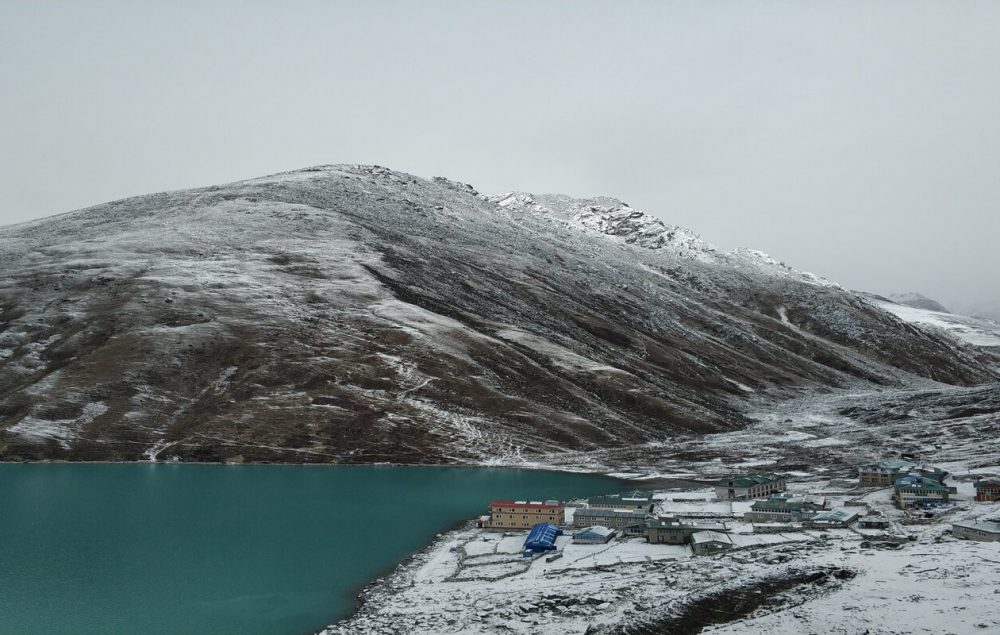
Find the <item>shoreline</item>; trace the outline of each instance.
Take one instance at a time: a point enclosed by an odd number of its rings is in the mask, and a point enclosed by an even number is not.
[[[843,632],[892,632],[896,628],[940,632],[958,620],[971,625],[1000,625],[992,610],[997,586],[993,564],[1000,556],[1000,543],[976,543],[952,538],[948,523],[957,518],[982,517],[995,509],[970,501],[971,484],[964,483],[957,508],[947,519],[914,524],[905,523],[904,514],[893,507],[885,489],[828,494],[840,502],[861,494],[868,508],[895,519],[890,533],[842,528],[800,529],[778,534],[749,532],[736,521],[731,531],[735,548],[709,555],[694,555],[687,545],[648,544],[644,538],[622,537],[602,545],[578,545],[563,537],[558,544],[561,557],[550,563],[543,557],[523,558],[519,552],[526,532],[488,532],[467,521],[444,533],[359,591],[353,613],[319,631],[314,635],[461,633],[485,635],[498,632],[520,635],[554,632],[582,635],[652,634],[663,632],[696,633],[707,627],[726,635],[754,632],[778,632],[794,618],[805,632],[826,632],[832,616]],[[940,610],[928,618],[931,630],[919,630],[904,588],[918,591]],[[814,476],[797,483],[794,491],[804,494],[830,490],[829,480]],[[928,584],[928,580],[963,580],[956,586]]]
[[[450,468],[475,469],[490,469],[555,473],[605,477],[639,489],[688,489],[709,486],[713,479],[685,478],[656,475],[654,470],[650,469],[650,476],[625,478],[614,475],[620,473],[611,468],[597,470],[581,467],[558,465],[541,465],[452,463],[338,463],[252,462],[231,463],[202,461],[182,462],[152,461],[70,461],[66,460],[10,461],[0,459],[0,465],[109,465],[187,466],[258,467],[270,466],[283,467],[336,468],[352,467],[423,468],[433,469]]]
[[[455,522],[449,530],[436,534],[430,542],[412,553],[382,574],[359,587],[353,597],[353,608],[349,614],[311,635],[326,635],[333,632],[338,625],[348,623],[361,617],[370,602],[381,593],[391,594],[394,582],[403,581],[410,582],[417,570],[440,549],[451,543],[453,537],[459,535],[462,530],[469,528],[474,524],[469,520]]]
[[[449,468],[539,472],[546,473],[604,477],[620,486],[621,492],[631,488],[656,489],[688,489],[703,487],[705,483],[690,479],[662,478],[641,479],[631,478],[627,479],[609,475],[614,470],[590,471],[539,465],[429,464],[385,463],[319,463],[261,462],[233,463],[199,461],[194,462],[140,461],[81,461],[47,460],[43,461],[0,461],[0,465],[90,465],[97,466],[114,465],[175,467],[180,466],[245,467],[290,467],[344,468],[348,467],[425,468],[434,469]],[[395,563],[376,573],[373,577],[351,589],[342,595],[349,604],[351,608],[331,624],[337,624],[355,619],[362,615],[366,605],[379,591],[393,586],[394,581],[406,578],[421,566],[422,562],[463,531],[474,526],[473,517],[457,518],[441,530],[435,533],[422,545]]]
[[[247,539],[245,553],[261,564],[190,560],[182,564],[188,572],[198,572],[206,561],[215,562],[224,584],[214,585],[201,596],[215,597],[212,591],[234,603],[249,597],[248,591],[290,596],[289,607],[245,607],[237,619],[272,620],[275,614],[293,626],[291,632],[278,625],[277,632],[310,633],[358,612],[362,590],[410,562],[442,535],[463,527],[486,510],[488,501],[508,495],[526,497],[537,491],[565,499],[629,489],[628,483],[601,475],[572,474],[558,471],[458,468],[421,470],[392,466],[363,466],[342,470],[250,469],[147,467],[151,463],[63,462],[38,465],[8,462],[0,468],[0,479],[16,491],[49,492],[40,485],[61,484],[75,502],[79,493],[94,492],[95,499],[106,499],[108,509],[118,509],[116,502],[101,495],[103,483],[142,498],[142,509],[154,508],[171,520],[182,517],[171,509],[196,510],[196,521],[207,520],[208,533],[176,530],[192,544],[207,544],[208,539],[243,545],[238,534],[247,519],[281,531],[271,536],[261,531],[244,532],[269,540]],[[354,514],[338,511],[343,504],[366,516],[373,500],[379,506],[375,513],[380,526],[371,530],[380,546],[375,547]],[[253,578],[233,576],[241,570],[267,576],[272,558],[282,572],[260,584],[243,582]],[[150,527],[149,535],[161,535],[172,545],[174,529],[167,535],[161,523]],[[90,568],[100,567],[104,556],[82,561]],[[95,620],[108,616],[118,601],[112,600]],[[152,574],[157,578],[176,584],[176,576]],[[168,613],[175,600],[168,597],[161,604]],[[187,492],[196,492],[195,505],[188,504]],[[32,625],[30,614],[13,616]],[[185,589],[200,588],[198,583],[184,582]],[[17,525],[30,533],[30,521]],[[173,571],[174,558],[165,568],[168,574]],[[133,571],[152,571],[152,567],[135,567]],[[217,532],[218,526],[227,527],[225,536]],[[33,519],[32,514],[19,514],[19,518]],[[48,597],[39,591],[33,597]],[[112,585],[118,575],[109,576]]]
[[[258,462],[252,461],[240,462],[194,461],[154,461],[134,460],[112,461],[105,460],[95,461],[80,461],[56,459],[36,460],[10,460],[0,459],[0,465],[43,464],[64,465],[152,465],[175,466],[182,465],[205,466],[225,466],[229,467],[254,466],[316,467],[320,468],[337,467],[406,467],[449,468],[508,469],[531,471],[541,471],[602,476],[624,481],[631,481],[637,479],[626,479],[610,476],[608,471],[598,471],[570,466],[563,467],[555,465],[529,464],[437,463],[414,463],[392,462],[357,463],[284,462]]]

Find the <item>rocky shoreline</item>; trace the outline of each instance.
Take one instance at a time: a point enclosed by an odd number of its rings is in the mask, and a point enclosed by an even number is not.
[[[893,519],[893,528],[885,532],[851,529],[798,530],[792,533],[752,534],[736,520],[731,535],[735,548],[709,556],[694,556],[687,545],[648,544],[643,537],[621,537],[604,545],[579,545],[560,537],[559,558],[521,556],[524,534],[488,532],[469,523],[443,534],[388,575],[366,586],[359,595],[357,612],[323,630],[319,635],[382,634],[508,633],[521,635],[555,632],[583,635],[652,635],[656,633],[697,633],[711,627],[713,633],[857,633],[965,633],[1000,627],[993,600],[1000,591],[994,565],[1000,558],[999,543],[973,543],[952,538],[948,522],[996,515],[995,506],[975,504],[968,499],[971,486],[968,479],[959,481],[960,503],[946,520],[914,523],[892,507],[886,490],[849,491],[833,500],[862,497],[866,506]],[[803,494],[834,491],[830,479],[803,475],[792,489]],[[659,493],[661,509],[670,508],[672,495],[679,501],[711,491]],[[933,611],[919,612],[916,604],[933,606]]]

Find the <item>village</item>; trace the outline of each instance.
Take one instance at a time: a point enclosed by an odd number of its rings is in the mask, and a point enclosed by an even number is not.
[[[528,531],[522,550],[525,558],[546,554],[549,562],[559,557],[568,540],[574,545],[602,545],[614,540],[644,538],[650,544],[689,545],[693,555],[708,555],[721,551],[760,544],[759,535],[830,529],[852,529],[863,535],[884,540],[907,539],[906,526],[939,521],[970,499],[968,487],[963,487],[965,498],[959,495],[959,487],[945,484],[950,474],[939,468],[901,460],[885,460],[859,466],[857,483],[836,480],[820,491],[789,490],[789,476],[772,473],[752,473],[723,477],[714,483],[714,497],[693,497],[637,491],[625,494],[599,496],[580,501],[494,501],[489,504],[490,513],[479,518],[476,526],[486,530],[504,532],[509,538],[521,530]],[[978,522],[958,521],[950,524],[955,538],[983,541],[1000,541],[1000,509],[995,520]],[[1000,501],[1000,476],[984,476],[972,481],[972,503],[995,503]]]
[[[870,632],[1000,632],[1000,615],[994,615],[1000,535],[1000,478],[983,470],[953,475],[941,468],[900,458],[857,465],[856,477],[818,480],[809,475],[746,471],[685,487],[629,491],[577,500],[495,500],[475,522],[442,537],[435,547],[415,556],[413,563],[366,591],[365,605],[349,627],[331,626],[325,633],[332,635],[362,626],[371,632],[391,632],[402,623],[415,632],[604,633],[684,631],[681,626],[721,624],[742,618],[762,620],[792,606],[798,619],[809,620],[802,605],[814,607],[816,621],[833,609],[816,600],[844,588],[845,612],[873,602],[887,625],[912,611],[896,602],[930,601],[939,593],[941,608],[926,622],[926,629],[878,630]],[[622,625],[655,625],[658,630],[620,630]]]

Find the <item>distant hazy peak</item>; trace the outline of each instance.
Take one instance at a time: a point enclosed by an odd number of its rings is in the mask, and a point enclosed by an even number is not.
[[[950,312],[948,309],[938,302],[919,293],[913,292],[891,294],[887,297],[892,301],[896,303],[921,309],[946,313]]]

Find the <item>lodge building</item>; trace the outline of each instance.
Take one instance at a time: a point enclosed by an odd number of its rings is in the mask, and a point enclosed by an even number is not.
[[[976,492],[975,500],[979,502],[996,502],[1000,501],[1000,477],[988,477],[976,481],[974,485]]]
[[[494,501],[490,503],[490,518],[485,527],[489,529],[504,530],[530,529],[540,523],[547,523],[558,526],[564,524],[564,507],[561,502],[555,500],[539,501],[523,501]]]
[[[726,477],[718,480],[715,484],[716,497],[725,500],[730,500],[765,497],[774,494],[785,491],[787,478],[783,475],[770,473]]]

